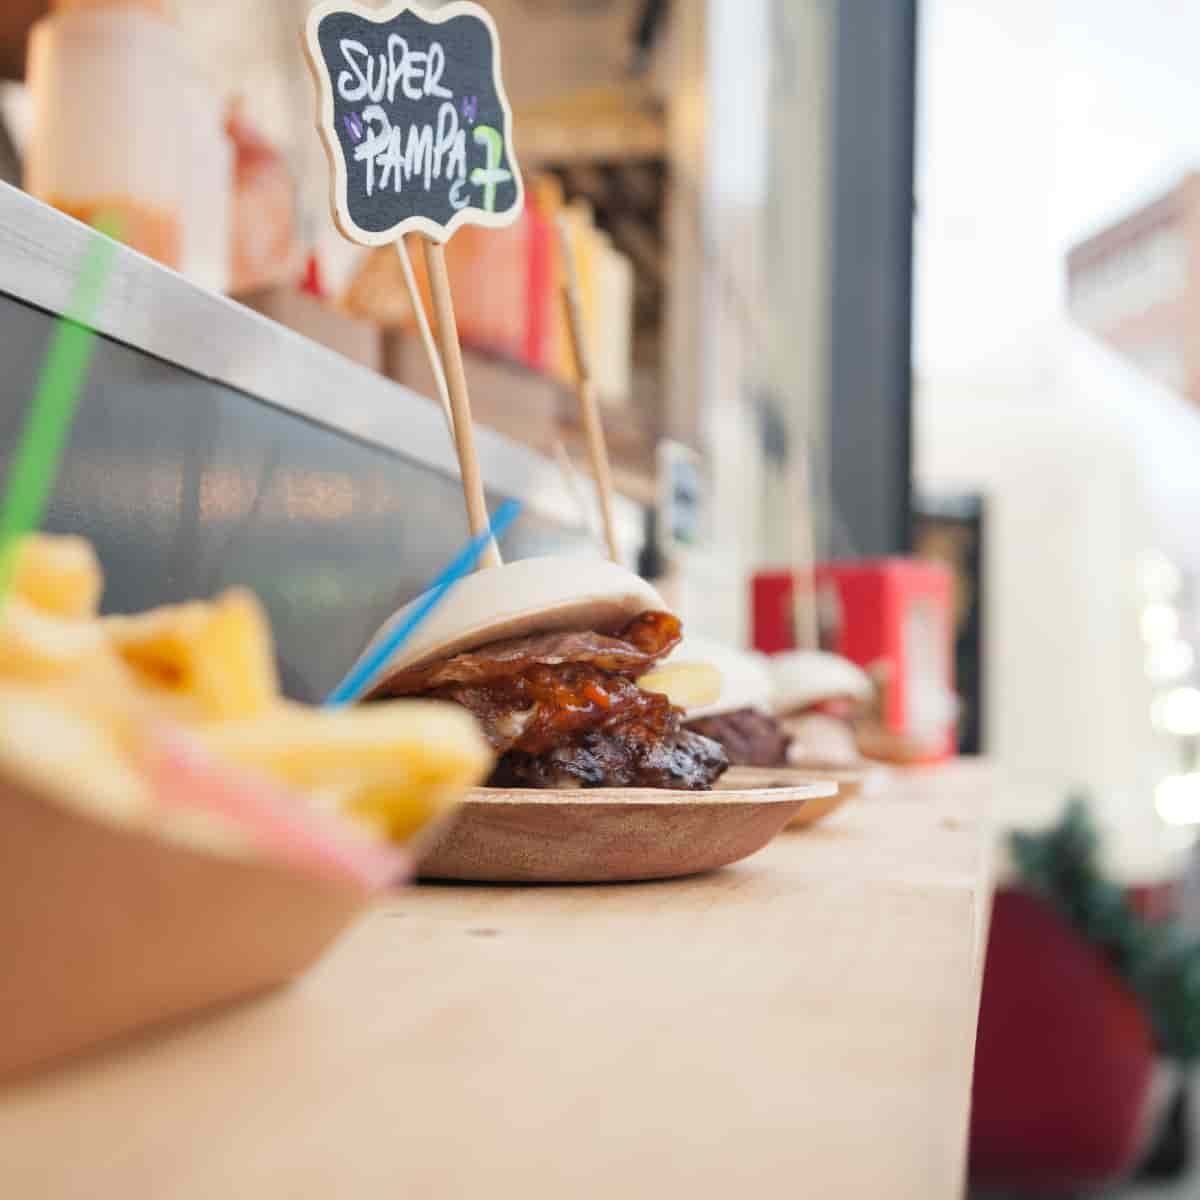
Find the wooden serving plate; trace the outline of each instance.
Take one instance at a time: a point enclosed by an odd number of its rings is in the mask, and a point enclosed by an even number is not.
[[[741,860],[761,849],[809,803],[820,802],[837,793],[836,783],[807,781],[780,786],[720,787],[708,793],[660,789],[513,790],[481,788],[469,793],[457,816],[423,856],[419,868],[422,878],[485,883],[602,883],[667,879],[710,871]]]
[[[831,782],[836,784],[836,792],[814,800],[805,805],[789,822],[786,828],[796,830],[814,825],[839,808],[847,801],[860,794],[868,777],[869,770],[843,767],[791,766],[772,768],[737,766],[727,771],[721,782],[729,781],[728,786],[750,788],[801,786],[818,782]]]

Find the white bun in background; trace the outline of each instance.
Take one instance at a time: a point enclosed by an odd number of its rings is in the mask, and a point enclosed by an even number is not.
[[[721,691],[716,702],[685,710],[688,720],[718,715],[749,707],[770,711],[772,691],[772,678],[763,655],[738,649],[723,643],[705,638],[686,636],[665,663],[701,662],[714,666],[721,675]]]
[[[817,712],[781,719],[781,725],[791,739],[787,754],[788,762],[795,766],[819,764],[826,767],[851,768],[861,765],[862,760],[854,732],[850,726],[837,718]]]
[[[857,665],[842,657],[823,651],[791,651],[771,656],[768,661],[773,683],[773,708],[778,713],[787,713],[823,700],[845,697],[860,700],[870,699],[874,689],[870,677]]]
[[[394,672],[452,656],[498,640],[530,634],[582,630],[612,633],[646,610],[666,611],[665,602],[651,585],[627,569],[603,559],[542,556],[526,559],[472,573],[460,580],[389,661],[378,677],[381,684]],[[359,661],[419,602],[420,596],[391,617],[370,642]]]

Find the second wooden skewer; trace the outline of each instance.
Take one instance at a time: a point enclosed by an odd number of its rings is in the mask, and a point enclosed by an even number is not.
[[[435,317],[437,342],[447,383],[451,414],[451,425],[458,455],[470,531],[477,536],[488,529],[489,521],[481,474],[475,449],[474,432],[462,356],[443,245],[425,238],[423,244]],[[500,566],[502,562],[497,544],[492,540],[480,561],[481,568]]]
[[[563,298],[565,315],[576,368],[578,401],[602,518],[605,539],[609,556],[613,562],[620,562],[620,553],[616,537],[613,513],[613,487],[607,448],[592,377],[591,359],[583,317],[576,260],[572,238],[565,218],[560,217],[557,223],[563,268]]]

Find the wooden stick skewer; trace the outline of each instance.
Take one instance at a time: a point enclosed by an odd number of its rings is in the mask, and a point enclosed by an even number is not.
[[[793,610],[793,628],[796,648],[802,650],[820,650],[818,599],[815,574],[815,546],[808,438],[803,437],[794,438],[794,447],[788,473],[789,509],[793,542],[792,562]]]
[[[396,237],[395,244],[418,329],[434,379],[436,391],[453,439],[458,440],[445,372],[420,292],[405,236]]]
[[[462,355],[443,245],[424,238],[424,254],[429,277],[439,347],[446,378],[454,439],[458,456],[470,531],[474,536],[484,532],[490,527],[481,475],[475,449],[471,413]],[[481,567],[495,567],[503,563],[494,539],[481,559]]]
[[[620,562],[620,554],[615,532],[613,513],[613,487],[608,453],[591,374],[591,359],[585,333],[574,249],[565,218],[558,219],[558,233],[564,267],[563,301],[577,373],[577,395],[602,517],[604,533],[609,556],[613,562]]]
[[[567,489],[578,511],[581,523],[589,531],[590,535],[599,540],[600,534],[597,524],[595,509],[589,501],[582,476],[574,464],[566,447],[561,438],[556,438],[553,443],[552,450]]]

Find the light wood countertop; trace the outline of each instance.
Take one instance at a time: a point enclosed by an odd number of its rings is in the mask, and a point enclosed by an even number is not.
[[[811,831],[783,835],[757,857],[712,875],[671,883],[569,888],[422,887],[403,893],[363,920],[317,969],[290,989],[171,1033],[149,1037],[0,1093],[0,1195],[18,1197],[341,1200],[360,1197],[689,1198],[851,1197],[928,1200],[962,1195],[971,1066],[990,889],[989,768],[962,763],[896,777],[878,794],[857,799]]]

